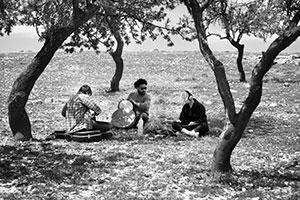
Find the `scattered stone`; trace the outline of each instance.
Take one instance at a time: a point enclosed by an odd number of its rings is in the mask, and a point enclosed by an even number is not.
[[[274,102],[270,104],[269,103],[269,107],[274,107],[278,106],[278,104]]]

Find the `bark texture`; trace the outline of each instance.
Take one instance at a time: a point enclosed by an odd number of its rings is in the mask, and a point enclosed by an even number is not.
[[[120,81],[122,77],[124,68],[124,63],[122,57],[123,50],[124,44],[123,40],[120,34],[117,24],[118,23],[116,18],[112,16],[108,16],[107,19],[110,29],[116,40],[117,44],[116,50],[115,51],[111,53],[111,55],[114,61],[116,66],[114,75],[111,80],[110,85],[111,92],[121,91],[120,90]]]
[[[239,77],[240,82],[246,82],[246,78],[245,73],[244,71],[242,62],[244,53],[244,45],[239,43],[238,41],[234,41],[233,38],[231,41],[231,39],[229,40],[232,45],[238,50],[238,56],[236,60],[237,67],[238,69],[239,75],[240,79]]]
[[[27,141],[31,139],[32,137],[30,120],[25,108],[28,98],[33,87],[36,81],[42,73],[54,55],[57,50],[68,37],[72,33],[80,26],[93,16],[97,9],[98,8],[90,6],[88,11],[84,15],[82,12],[78,12],[77,1],[72,1],[77,5],[74,5],[74,15],[69,25],[64,27],[54,28],[50,30],[48,35],[42,48],[33,59],[25,71],[23,71],[15,81],[12,87],[8,100],[8,113],[9,123],[12,133],[16,140]]]
[[[213,54],[208,44],[205,31],[203,19],[203,11],[209,6],[212,1],[210,0],[203,1],[201,6],[197,0],[187,0],[183,1],[191,14],[193,18],[198,38],[200,51],[214,72],[219,92],[223,101],[230,123],[226,130],[221,134],[220,139],[214,153],[212,165],[212,173],[213,177],[219,177],[219,174],[232,173],[232,167],[230,161],[231,155],[235,147],[240,140],[252,114],[259,104],[262,96],[262,80],[265,74],[272,66],[274,60],[279,53],[295,41],[300,34],[300,26],[297,26],[300,18],[300,13],[297,14],[293,20],[295,21],[294,26],[289,28],[284,35],[279,36],[270,46],[267,51],[263,54],[262,58],[258,64],[253,68],[250,84],[249,93],[239,113],[236,113],[234,103],[223,65]]]

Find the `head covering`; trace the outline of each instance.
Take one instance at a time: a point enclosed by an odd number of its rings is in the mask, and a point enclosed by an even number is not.
[[[183,100],[186,101],[191,100],[189,98],[194,95],[192,93],[190,90],[184,90],[184,93],[182,95]]]

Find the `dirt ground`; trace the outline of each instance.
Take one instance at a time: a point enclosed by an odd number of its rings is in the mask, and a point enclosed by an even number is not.
[[[36,141],[15,143],[8,125],[6,104],[13,82],[26,67],[34,56],[33,53],[0,54],[1,85],[0,90],[0,128],[2,139],[0,143],[0,199],[254,199],[300,199],[300,134],[298,128],[300,124],[299,68],[300,64],[292,60],[274,65],[264,78],[263,96],[246,129],[244,135],[232,154],[232,165],[234,169],[233,179],[225,183],[214,183],[210,181],[210,168],[213,152],[218,140],[218,135],[227,121],[222,102],[217,90],[214,76],[212,71],[198,52],[124,52],[125,69],[121,83],[121,91],[116,93],[108,93],[110,80],[114,72],[114,64],[110,56],[104,53],[97,55],[92,52],[69,54],[58,52],[37,81],[31,93],[26,108],[32,124],[32,134]],[[133,83],[137,78],[145,78],[148,82],[148,92],[151,96],[151,119],[165,122],[177,119],[182,105],[181,92],[186,89],[193,91],[195,97],[205,105],[211,132],[208,136],[201,138],[193,138],[185,136],[171,137],[138,136],[134,130],[126,131],[116,131],[112,140],[90,143],[68,142],[64,140],[44,141],[45,137],[54,130],[64,129],[64,120],[60,113],[63,106],[67,99],[78,90],[81,85],[88,84],[92,87],[94,97],[103,111],[98,120],[110,121],[111,115],[117,108],[118,102],[134,90]],[[240,83],[235,63],[236,53],[226,52],[216,52],[217,57],[225,64],[227,76],[237,108],[241,106],[248,92],[248,83]],[[247,53],[243,62],[247,80],[250,79],[252,69],[257,62],[259,54]]]

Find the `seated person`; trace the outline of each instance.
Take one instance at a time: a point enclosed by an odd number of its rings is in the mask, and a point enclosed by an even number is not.
[[[183,96],[184,102],[185,103],[180,114],[179,121],[177,121],[173,122],[172,127],[175,131],[183,133],[187,135],[194,136],[199,137],[197,136],[202,136],[206,135],[209,130],[208,124],[207,121],[206,111],[204,106],[194,98],[191,92],[187,90],[185,90],[182,96]]]
[[[99,130],[103,132],[107,131],[111,129],[111,124],[107,122],[101,122],[95,120],[95,116],[100,114],[102,111],[100,107],[96,103],[92,97],[92,91],[89,85],[83,85],[75,95],[70,98],[68,102],[64,106],[62,111],[62,115],[66,120],[66,130],[68,133],[72,133],[80,131],[89,130]]]
[[[131,101],[133,104],[133,110],[136,114],[136,118],[133,124],[130,128],[136,127],[139,120],[140,120],[141,117],[143,121],[143,125],[145,125],[149,120],[149,111],[151,99],[150,95],[147,94],[147,81],[144,79],[138,79],[134,84],[136,91],[129,94],[129,95],[127,98],[127,100]]]

